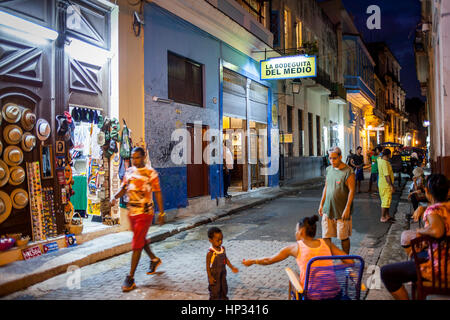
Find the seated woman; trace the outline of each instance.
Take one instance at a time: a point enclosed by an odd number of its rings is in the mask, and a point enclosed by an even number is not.
[[[307,263],[308,263],[310,259],[318,256],[347,255],[346,253],[338,248],[333,244],[332,242],[330,248],[323,239],[315,239],[316,231],[316,223],[319,219],[317,215],[304,218],[297,223],[295,235],[297,242],[283,248],[275,256],[256,259],[243,260],[243,264],[248,267],[254,264],[265,265],[273,264],[284,260],[290,256],[295,258],[300,271],[300,284],[304,287]],[[319,260],[314,266],[331,266],[334,264],[329,260]],[[323,298],[331,298],[336,296],[339,292],[336,281],[334,281],[336,287],[334,291],[334,295],[329,297],[320,297]],[[353,260],[344,260],[344,263],[353,263]],[[327,292],[333,292],[333,290],[327,290]]]
[[[414,211],[417,210],[420,201],[427,201],[425,194],[424,188],[425,182],[425,177],[423,169],[419,167],[416,167],[413,171],[413,183],[411,186],[412,188],[409,193],[408,198],[412,203],[412,204]]]
[[[438,174],[433,174],[428,177],[425,188],[425,193],[426,197],[431,204],[424,212],[423,219],[426,227],[416,230],[416,237],[429,236],[438,239],[445,235],[450,237],[450,202],[447,201],[447,195],[449,191],[449,184],[447,179],[444,175]],[[381,268],[381,278],[385,286],[395,299],[400,300],[409,300],[408,294],[403,284],[409,282],[413,282],[417,281],[417,276],[415,262],[411,260],[403,262],[386,265]],[[428,279],[431,274],[429,259],[420,266],[424,277]],[[419,208],[415,214],[415,219],[419,219],[420,213],[424,211]]]

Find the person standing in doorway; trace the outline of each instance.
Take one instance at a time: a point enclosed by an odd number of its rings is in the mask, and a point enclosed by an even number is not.
[[[364,180],[363,165],[364,167],[364,158],[362,154],[362,147],[358,146],[356,150],[356,153],[353,157],[351,161],[353,166],[355,169],[356,180],[357,188],[357,192],[361,194],[361,181]]]
[[[387,222],[393,222],[396,220],[388,214],[392,199],[392,196],[395,191],[394,184],[394,176],[391,164],[390,165],[389,159],[391,155],[391,151],[387,148],[383,150],[383,155],[381,159],[378,159],[378,171],[379,173],[378,186],[381,202],[381,216],[380,221],[384,223]]]
[[[224,190],[224,197],[228,199],[232,197],[228,193],[228,189],[231,184],[231,172],[233,168],[233,163],[234,161],[232,152],[229,149],[224,140],[223,151],[223,168]]]
[[[149,269],[147,274],[155,274],[157,267],[163,262],[150,249],[149,243],[146,239],[147,232],[152,223],[154,215],[153,192],[160,211],[158,218],[158,222],[161,226],[164,222],[164,210],[162,194],[160,187],[158,173],[152,168],[145,165],[145,151],[142,147],[137,147],[132,150],[131,157],[131,167],[127,169],[120,190],[115,194],[111,200],[111,205],[114,206],[117,200],[126,194],[129,199],[127,206],[130,225],[133,232],[131,269],[122,286],[124,292],[132,291],[136,286],[134,280],[134,276],[143,248],[151,260]]]
[[[326,180],[318,212],[322,218],[322,236],[330,248],[331,246],[331,238],[336,237],[341,240],[342,250],[348,254],[350,251],[350,237],[352,233],[352,220],[353,202],[355,190],[355,175],[353,171],[349,166],[342,162],[342,155],[340,147],[333,147],[328,151],[331,164],[326,170]]]

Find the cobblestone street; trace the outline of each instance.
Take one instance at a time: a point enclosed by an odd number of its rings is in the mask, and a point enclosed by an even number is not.
[[[286,196],[251,209],[175,235],[152,245],[153,252],[164,261],[155,275],[145,275],[149,265],[149,257],[143,252],[135,277],[137,288],[129,293],[122,293],[121,286],[130,266],[131,253],[123,254],[58,276],[5,297],[3,299],[56,299],[60,300],[81,299],[105,300],[150,299],[178,300],[191,299],[203,300],[209,298],[205,265],[206,252],[210,245],[207,238],[207,229],[213,225],[221,228],[224,235],[224,243],[229,259],[240,271],[236,274],[228,271],[229,298],[236,300],[258,299],[283,300],[288,298],[288,281],[284,270],[285,266],[297,271],[295,259],[288,259],[275,265],[246,267],[241,264],[243,258],[255,258],[273,255],[280,249],[293,242],[295,224],[302,217],[316,214],[322,190],[318,188],[313,190],[305,190],[296,195]],[[363,256],[366,261],[366,267],[372,264],[376,264],[382,250],[389,225],[379,223],[379,198],[373,194],[362,193],[357,195],[354,202],[353,229],[351,253]],[[321,237],[321,229],[319,225],[317,237]],[[339,240],[335,244],[340,246]],[[77,279],[81,280],[78,286]]]

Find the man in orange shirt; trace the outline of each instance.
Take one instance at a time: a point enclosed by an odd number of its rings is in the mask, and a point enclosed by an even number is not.
[[[111,200],[111,205],[114,206],[117,199],[127,194],[128,198],[128,202],[127,207],[131,228],[133,232],[132,247],[133,252],[131,264],[131,269],[123,284],[122,289],[125,292],[133,290],[136,286],[134,280],[134,274],[140,259],[142,249],[144,249],[151,259],[150,268],[147,274],[154,274],[157,268],[162,262],[160,258],[156,257],[150,248],[149,243],[146,239],[147,232],[152,223],[154,215],[154,207],[152,194],[155,193],[155,197],[160,211],[158,218],[158,222],[161,226],[164,222],[164,211],[162,195],[159,183],[158,173],[152,168],[145,165],[145,153],[144,149],[137,147],[132,150],[131,157],[132,167],[128,168],[125,174],[120,190],[115,194]]]

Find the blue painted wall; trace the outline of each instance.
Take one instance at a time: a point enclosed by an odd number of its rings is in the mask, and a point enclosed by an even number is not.
[[[222,63],[227,63],[235,66],[244,75],[269,87],[270,92],[276,87],[276,82],[271,83],[259,81],[259,62],[252,59],[207,33],[154,4],[145,5],[144,14],[145,21],[144,34],[145,69],[144,74],[145,98],[145,135],[148,146],[150,159],[153,167],[158,170],[166,209],[182,208],[188,206],[186,166],[176,166],[170,159],[170,153],[175,143],[171,142],[171,134],[178,127],[184,127],[188,123],[200,121],[211,129],[222,129],[221,90],[221,81],[220,72]],[[204,69],[204,108],[196,107],[175,103],[167,104],[152,101],[153,96],[168,98],[168,76],[167,58],[168,50],[172,52],[190,59],[203,65]],[[209,186],[211,198],[223,197],[222,168],[219,164],[209,165]],[[269,186],[278,186],[278,174],[269,177]],[[268,111],[269,127],[271,124],[272,94],[270,93]],[[212,102],[214,98],[218,99],[216,103]]]

